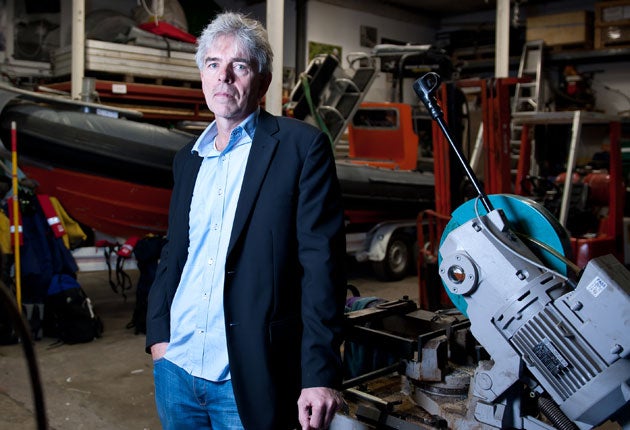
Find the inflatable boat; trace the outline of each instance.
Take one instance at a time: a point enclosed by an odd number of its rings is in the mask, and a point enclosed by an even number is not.
[[[104,116],[47,104],[29,102],[20,100],[7,103],[0,114],[0,137],[7,151],[11,146],[11,123],[15,122],[17,131],[18,165],[25,174],[39,183],[38,192],[56,196],[71,216],[81,223],[95,230],[116,237],[143,236],[150,233],[161,234],[166,233],[168,208],[172,184],[171,165],[175,152],[195,137],[191,134],[125,118]],[[339,160],[336,166],[341,185],[346,213],[351,222],[377,222],[384,219],[416,217],[419,211],[433,205],[434,197],[433,174],[385,169]]]

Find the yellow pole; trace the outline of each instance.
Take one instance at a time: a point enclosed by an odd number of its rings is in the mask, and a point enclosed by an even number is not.
[[[22,313],[21,296],[21,276],[20,253],[20,230],[18,189],[17,148],[17,140],[16,125],[15,121],[12,120],[11,127],[12,168],[12,183],[13,197],[12,201],[13,205],[13,223],[14,230],[13,234],[14,244],[15,268],[16,295],[16,299],[19,312]]]

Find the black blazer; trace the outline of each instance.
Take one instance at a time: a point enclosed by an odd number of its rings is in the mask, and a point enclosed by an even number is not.
[[[262,110],[247,163],[229,245],[225,270],[224,303],[228,350],[233,386],[241,420],[246,428],[259,430],[292,428],[297,422],[297,401],[301,388],[320,386],[338,388],[341,382],[340,347],[345,295],[345,240],[340,190],[331,146],[325,135],[314,127],[293,119],[273,116]],[[187,257],[189,210],[195,181],[202,157],[190,154],[193,141],[176,154],[173,166],[175,183],[170,205],[168,233],[155,281],[150,290],[147,320],[147,348],[156,343],[170,340],[170,307]]]

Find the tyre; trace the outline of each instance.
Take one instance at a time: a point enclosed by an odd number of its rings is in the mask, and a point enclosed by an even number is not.
[[[403,279],[410,271],[413,261],[413,253],[412,242],[407,235],[400,233],[393,233],[387,245],[385,258],[381,261],[376,262],[372,262],[372,267],[375,274],[378,279],[384,281],[397,281]]]

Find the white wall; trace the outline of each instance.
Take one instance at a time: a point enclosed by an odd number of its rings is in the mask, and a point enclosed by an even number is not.
[[[578,72],[587,72],[594,71],[592,87],[595,93],[596,104],[596,108],[608,114],[615,115],[619,114],[624,111],[626,115],[630,115],[630,75],[627,73],[630,68],[630,61],[605,63],[594,65],[585,65],[578,67]]]
[[[360,27],[363,25],[377,28],[379,44],[382,37],[414,44],[434,43],[435,29],[426,25],[404,22],[365,12],[343,8],[313,0],[309,0],[307,10],[307,19],[306,42],[308,50],[308,41],[341,46],[343,59],[342,66],[349,67],[345,57],[352,52],[369,52],[370,48],[360,46]],[[365,101],[385,101],[390,99],[390,85],[386,81],[386,74],[380,73],[366,97]],[[405,101],[415,97],[410,82],[407,86],[409,95],[405,94]]]

